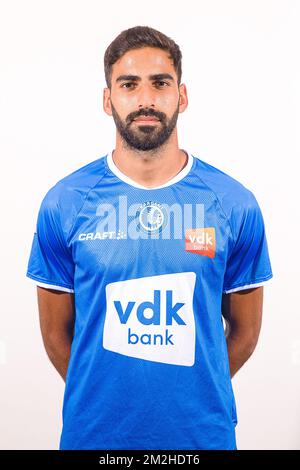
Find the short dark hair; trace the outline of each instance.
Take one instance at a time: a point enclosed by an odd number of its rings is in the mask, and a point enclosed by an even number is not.
[[[150,47],[159,48],[163,50],[168,51],[173,62],[174,67],[176,71],[178,84],[179,85],[181,81],[181,77],[182,73],[181,64],[182,55],[179,46],[170,38],[157,30],[147,26],[136,26],[121,32],[106,49],[104,56],[104,64],[105,78],[108,88],[111,88],[112,67],[114,63],[130,50],[146,47]]]

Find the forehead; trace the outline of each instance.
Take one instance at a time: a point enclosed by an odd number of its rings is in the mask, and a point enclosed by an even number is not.
[[[169,52],[158,48],[148,47],[137,49],[135,49],[128,51],[117,61],[115,63],[112,68],[112,77],[115,77],[116,75],[121,73],[139,75],[155,74],[156,73],[167,72],[175,76],[176,74],[174,67],[172,58],[170,56]]]

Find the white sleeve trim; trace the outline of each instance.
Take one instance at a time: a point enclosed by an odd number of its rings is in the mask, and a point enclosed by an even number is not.
[[[70,293],[74,293],[74,290],[72,289],[61,286],[53,285],[45,283],[40,282],[28,277],[29,281],[30,280],[38,286],[45,288],[52,289],[56,290]]]
[[[261,282],[245,285],[241,286],[231,289],[222,291],[226,294],[242,290],[254,288],[262,286],[271,280],[271,277],[270,279]]]

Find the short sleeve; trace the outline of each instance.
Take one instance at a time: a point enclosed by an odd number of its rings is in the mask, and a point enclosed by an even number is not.
[[[68,246],[66,240],[66,235],[62,227],[60,204],[55,190],[51,189],[46,195],[42,202],[38,213],[36,231],[34,234],[28,264],[26,276],[32,279],[37,285],[67,292],[74,292],[74,265],[71,250]]]
[[[233,236],[233,240],[227,261],[223,287],[223,292],[228,293],[249,288],[260,286],[273,277],[269,255],[264,222],[260,208],[253,194],[249,191],[243,203],[236,204],[231,213],[230,219],[230,223]]]

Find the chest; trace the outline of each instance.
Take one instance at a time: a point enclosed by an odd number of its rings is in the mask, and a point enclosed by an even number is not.
[[[164,273],[192,271],[205,276],[215,277],[224,271],[227,258],[229,226],[216,201],[205,193],[197,195],[187,193],[179,198],[171,194],[160,197],[156,195],[150,198],[140,194],[103,194],[97,192],[91,194],[83,209],[77,218],[72,237],[72,250],[77,272],[84,273],[88,270],[91,275],[96,274],[100,276],[109,275],[116,279],[125,278],[134,274],[139,277]]]

